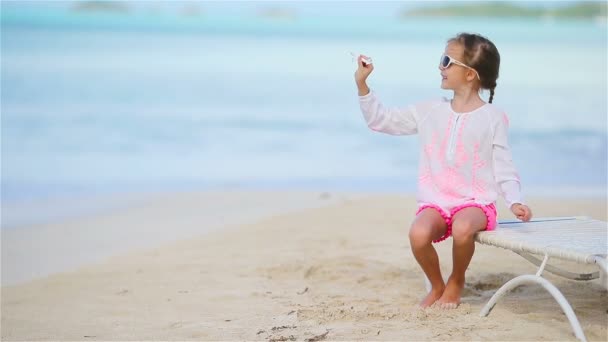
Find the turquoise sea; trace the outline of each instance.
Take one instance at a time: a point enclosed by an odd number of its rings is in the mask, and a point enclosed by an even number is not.
[[[379,191],[414,192],[417,167],[417,137],[395,137],[374,133],[366,127],[359,110],[353,76],[355,66],[348,51],[365,53],[373,58],[376,68],[369,82],[386,104],[403,105],[433,97],[451,95],[439,88],[440,78],[437,64],[446,40],[461,31],[478,32],[488,36],[498,47],[503,60],[494,103],[508,112],[511,122],[510,137],[514,158],[529,196],[542,189],[572,189],[605,195],[607,180],[607,33],[606,20],[568,21],[517,19],[436,19],[318,15],[289,18],[272,18],[252,14],[187,16],[157,13],[82,13],[62,9],[3,8],[1,27],[2,203],[117,192],[232,188]]]

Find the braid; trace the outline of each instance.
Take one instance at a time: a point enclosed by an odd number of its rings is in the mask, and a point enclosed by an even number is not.
[[[496,82],[499,76],[500,55],[495,45],[488,39],[478,34],[460,33],[455,37],[448,40],[448,44],[452,42],[461,44],[464,49],[464,63],[476,71],[479,77],[479,88],[490,90],[489,103],[492,103],[495,92]]]

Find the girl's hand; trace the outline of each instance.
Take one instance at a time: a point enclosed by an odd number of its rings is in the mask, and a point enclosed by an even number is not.
[[[363,58],[368,58],[367,56],[362,55],[358,56],[357,61],[358,67],[354,75],[355,76],[355,80],[359,86],[359,84],[364,84],[366,80],[373,70],[374,68],[373,64],[366,64],[363,62]]]
[[[525,222],[529,221],[532,217],[532,213],[529,207],[525,205],[519,203],[515,203],[510,208],[513,214],[519,219]]]

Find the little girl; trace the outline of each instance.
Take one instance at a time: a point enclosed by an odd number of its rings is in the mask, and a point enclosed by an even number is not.
[[[453,90],[453,96],[451,100],[445,98],[427,101],[401,108],[385,108],[375,94],[367,87],[366,80],[374,68],[366,56],[359,56],[355,78],[358,89],[361,110],[368,125],[372,130],[394,135],[409,135],[418,133],[420,141],[418,190],[417,195],[418,209],[409,233],[410,243],[413,254],[431,283],[432,289],[419,305],[424,308],[436,303],[445,309],[458,307],[465,280],[465,273],[475,249],[474,234],[480,231],[496,229],[497,221],[495,203],[500,193],[513,213],[521,221],[529,221],[532,216],[531,210],[522,202],[519,177],[512,160],[508,139],[508,117],[504,112],[492,104],[499,72],[500,56],[494,44],[486,38],[475,34],[462,33],[449,40],[440,61],[441,88]],[[445,285],[440,270],[438,256],[431,242],[439,242],[453,236],[453,271]],[[489,103],[484,102],[479,95],[482,89],[490,90]]]

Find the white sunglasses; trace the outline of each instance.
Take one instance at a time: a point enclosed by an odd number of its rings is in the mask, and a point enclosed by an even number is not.
[[[471,67],[455,59],[448,55],[444,54],[443,54],[440,59],[440,63],[439,65],[441,69],[446,69],[450,67],[453,64],[459,65],[466,68],[470,69],[474,71],[478,79],[480,80],[480,77],[477,71]]]

